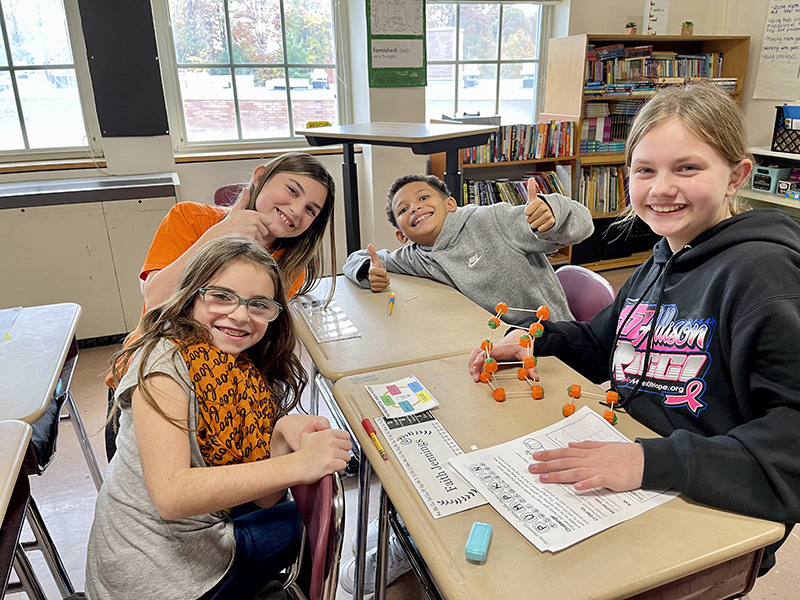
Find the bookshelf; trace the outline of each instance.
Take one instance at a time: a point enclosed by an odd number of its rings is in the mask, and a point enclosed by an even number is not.
[[[532,173],[538,174],[537,182],[544,193],[557,191],[570,197],[572,188],[577,156],[577,122],[573,119],[561,119],[559,115],[543,115],[539,122],[529,125],[514,125],[500,126],[497,134],[493,135],[485,146],[463,149],[459,156],[459,165],[464,183],[464,203],[490,204],[500,200],[515,203],[520,200],[519,195],[512,199],[507,193],[509,186],[526,178]],[[548,259],[554,267],[571,263],[571,247],[564,247]],[[445,168],[443,154],[433,154],[430,159],[430,172],[442,179]],[[538,149],[536,143],[537,137],[541,143]],[[553,181],[553,176],[557,177],[559,181]]]
[[[596,219],[616,218],[625,205],[624,143],[635,112],[661,86],[679,83],[695,77],[713,78],[716,84],[728,90],[737,102],[741,102],[741,92],[744,88],[750,38],[743,36],[648,36],[583,34],[551,39],[549,43],[543,113],[558,113],[565,119],[575,119],[580,125],[573,171],[573,198],[585,204]],[[595,270],[637,265],[647,259],[649,252],[632,252],[627,256],[602,259],[603,244],[597,244],[601,255],[595,260],[585,256],[577,263]]]

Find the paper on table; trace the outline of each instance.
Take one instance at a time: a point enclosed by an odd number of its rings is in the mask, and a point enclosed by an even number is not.
[[[22,309],[21,305],[20,307],[9,308],[0,310],[0,342],[5,341],[10,339],[10,331],[13,325]]]
[[[447,462],[449,458],[463,454],[462,450],[436,418],[429,411],[418,414],[392,419],[378,418],[374,420],[391,450],[405,470],[434,519],[452,514],[485,504],[486,501],[471,484],[464,480]]]
[[[631,442],[598,414],[584,406],[572,416],[546,428],[506,443],[453,458],[449,461],[489,502],[508,522],[541,551],[558,551],[666,502],[679,494],[673,491],[658,493],[639,490],[617,493],[601,489],[578,493],[570,484],[542,484],[536,475],[529,473],[527,468],[533,461],[531,456],[536,450],[562,448],[570,442],[591,440],[605,442]]]
[[[422,384],[415,377],[411,376],[391,383],[365,386],[367,391],[381,410],[386,418],[395,418],[423,412],[439,406],[438,402]]]
[[[300,297],[293,302],[299,308],[317,343],[361,337],[360,332],[340,306],[333,299],[326,308],[324,300],[319,300],[308,297]]]

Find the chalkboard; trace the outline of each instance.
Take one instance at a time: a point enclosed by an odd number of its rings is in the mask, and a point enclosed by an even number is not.
[[[778,0],[770,0],[755,86],[754,98],[782,100],[800,100],[800,2],[789,2]]]

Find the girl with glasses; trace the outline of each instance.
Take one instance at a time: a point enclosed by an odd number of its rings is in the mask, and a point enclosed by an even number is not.
[[[350,443],[346,432],[331,429],[326,418],[289,413],[298,401],[308,378],[293,351],[297,341],[288,314],[281,309],[286,297],[282,278],[273,257],[258,243],[240,236],[227,236],[204,245],[188,261],[170,299],[143,315],[137,337],[113,358],[117,380],[116,402],[121,412],[117,448],[98,497],[87,557],[87,595],[92,598],[120,598],[134,594],[137,598],[214,599],[255,597],[296,555],[301,523],[294,503],[280,502],[288,486],[315,482],[327,474],[344,469],[349,457]],[[119,366],[130,363],[126,372]]]

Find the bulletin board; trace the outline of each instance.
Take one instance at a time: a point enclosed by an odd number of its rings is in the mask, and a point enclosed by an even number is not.
[[[770,0],[755,85],[754,98],[795,101],[800,99],[800,3],[777,0]]]
[[[424,0],[367,0],[368,48],[369,87],[402,87],[425,86],[427,82]]]

